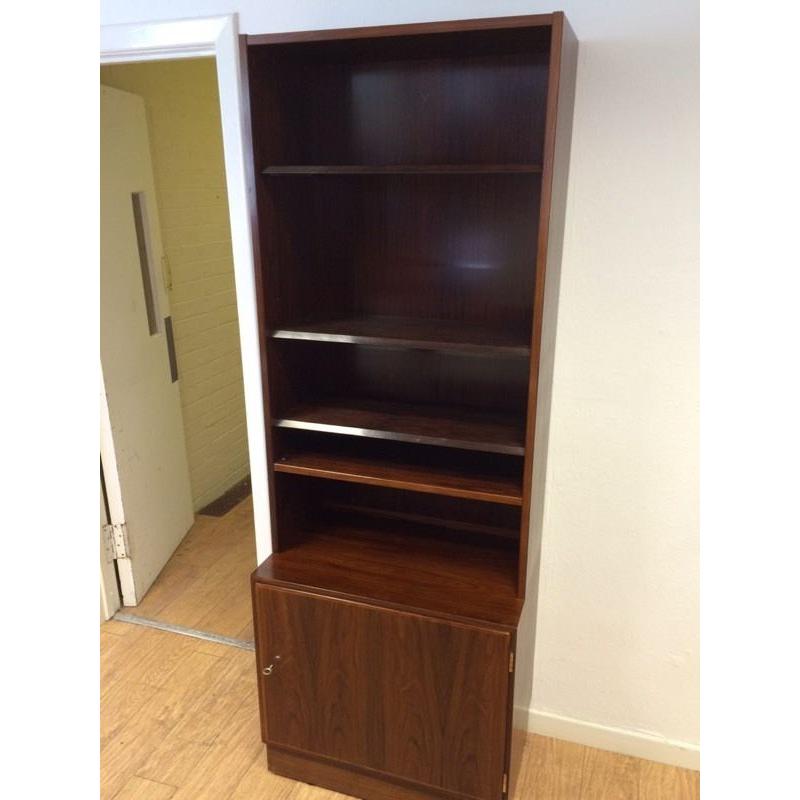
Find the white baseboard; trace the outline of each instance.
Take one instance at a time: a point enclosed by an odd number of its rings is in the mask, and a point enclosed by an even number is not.
[[[649,733],[601,725],[544,711],[514,707],[514,726],[541,735],[577,743],[583,745],[694,770],[700,770],[700,755],[699,746],[684,742],[666,739]]]

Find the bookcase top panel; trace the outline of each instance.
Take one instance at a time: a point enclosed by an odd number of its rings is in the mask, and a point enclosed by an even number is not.
[[[436,21],[435,22],[333,29],[324,29],[312,31],[294,31],[251,35],[247,36],[247,45],[271,45],[309,43],[343,40],[347,41],[369,39],[403,38],[457,33],[461,36],[470,32],[485,32],[520,31],[522,35],[533,29],[548,29],[553,23],[554,18],[563,12],[555,12],[550,14],[507,16],[478,19]]]

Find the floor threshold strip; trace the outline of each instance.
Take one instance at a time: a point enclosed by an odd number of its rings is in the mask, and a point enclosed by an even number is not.
[[[254,642],[203,631],[174,624],[164,622],[120,611],[115,614],[113,620],[143,626],[216,643],[250,651],[255,651]]]

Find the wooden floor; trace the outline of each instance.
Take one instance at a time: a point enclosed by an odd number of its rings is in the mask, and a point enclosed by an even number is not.
[[[251,497],[247,497],[222,517],[197,515],[195,523],[175,552],[149,591],[137,607],[125,608],[124,612],[240,639],[253,640],[252,609],[250,598],[250,573],[257,567]]]
[[[101,798],[109,800],[345,800],[343,795],[269,774],[259,729],[254,656],[251,652],[112,620],[101,627]],[[528,736],[516,800],[693,800],[700,796],[697,773],[532,735]]]

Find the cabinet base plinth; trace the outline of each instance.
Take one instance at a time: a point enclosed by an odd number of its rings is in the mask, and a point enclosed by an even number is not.
[[[354,767],[328,759],[291,752],[268,744],[267,749],[268,768],[275,774],[309,784],[315,785],[365,800],[468,800],[468,796],[406,782],[401,782],[373,771]]]

